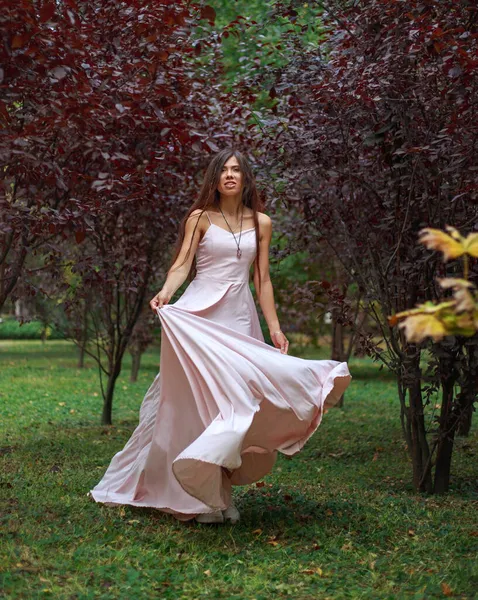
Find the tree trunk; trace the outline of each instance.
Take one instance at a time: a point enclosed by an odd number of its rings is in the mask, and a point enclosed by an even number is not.
[[[122,361],[132,334],[135,325],[140,315],[144,300],[151,271],[151,264],[154,248],[154,240],[151,240],[147,258],[147,268],[142,285],[135,296],[124,328],[122,334],[116,338],[116,332],[121,330],[121,317],[119,308],[116,315],[116,323],[112,319],[108,324],[108,331],[110,339],[110,346],[112,354],[112,358],[109,362],[108,374],[109,373],[106,392],[104,395],[104,400],[101,423],[104,425],[112,425],[112,410],[114,390],[116,381],[121,371],[122,365]],[[118,305],[119,307],[119,298],[117,295]],[[117,288],[116,293],[120,294]]]
[[[435,470],[434,491],[437,494],[445,493],[449,487],[452,454],[456,425],[452,422],[457,419],[453,412],[453,380],[443,384],[442,402],[438,437],[437,454]]]
[[[5,263],[3,262],[1,263],[0,264],[0,298],[3,298],[5,295]]]
[[[80,343],[79,352],[78,368],[84,368],[85,354],[85,350],[87,342],[88,336],[88,305],[86,300],[84,300],[84,306],[82,328],[82,335]]]
[[[84,368],[85,362],[84,364],[85,358],[85,348],[83,344],[81,345],[80,346],[79,351],[78,368],[80,369]]]
[[[472,422],[473,408],[473,401],[469,398],[465,399],[464,397],[465,402],[461,409],[461,413],[457,428],[457,436],[467,437],[471,429]],[[468,402],[465,401],[468,400]]]
[[[443,435],[443,437],[439,443],[438,446],[437,456],[435,469],[434,490],[434,494],[441,494],[447,492],[449,488],[452,453],[456,428],[454,426],[449,433]]]
[[[439,358],[439,364],[442,393],[442,397],[441,410],[437,435],[437,454],[435,468],[434,493],[439,494],[444,493],[448,491],[449,485],[454,438],[458,422],[457,406],[454,406],[454,387],[458,377],[458,372],[455,365],[458,357],[458,353],[455,349],[451,350]]]
[[[478,372],[475,348],[477,346],[468,345],[468,364],[465,372],[466,382],[463,387],[462,392],[459,398],[459,420],[457,426],[457,435],[462,436],[468,436],[472,425],[473,406],[478,394]]]
[[[433,492],[430,462],[430,449],[427,441],[421,387],[420,350],[414,345],[406,345],[404,351],[407,356],[403,362],[398,378],[399,394],[401,405],[401,416],[402,426],[408,449],[412,461],[413,479],[414,488],[418,491]],[[408,391],[408,406],[406,401]]]
[[[2,283],[0,297],[0,311],[2,311],[5,304],[12,291],[13,291],[22,272],[23,267],[27,254],[26,248],[22,247],[16,260],[14,266],[12,266],[8,278],[8,283],[5,283],[5,268],[2,272]]]
[[[116,357],[114,365],[112,370],[110,370],[110,374],[108,378],[106,393],[104,397],[104,401],[101,422],[102,425],[112,425],[112,410],[114,391],[116,381],[121,371],[122,356],[119,357]]]
[[[137,380],[141,362],[141,357],[142,355],[140,351],[136,351],[133,353],[131,353],[132,357],[132,364],[130,378],[130,382],[135,383]]]
[[[332,309],[331,313],[332,317],[332,346],[331,359],[342,362],[344,361],[344,329],[342,324],[338,322],[337,315],[337,310]],[[344,393],[335,405],[335,406],[340,408],[344,406]]]

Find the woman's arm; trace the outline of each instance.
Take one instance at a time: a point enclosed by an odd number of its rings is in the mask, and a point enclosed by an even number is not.
[[[199,208],[191,213],[185,224],[185,233],[183,242],[177,258],[169,270],[165,281],[162,288],[150,302],[150,306],[153,311],[168,303],[170,299],[186,279],[191,267],[203,229],[205,217],[203,217],[203,223],[199,222],[194,233],[194,229],[202,212]],[[191,247],[187,260],[182,264],[185,259],[190,243]]]
[[[257,297],[268,326],[272,341],[276,347],[280,348],[282,353],[287,353],[289,342],[281,330],[275,306],[273,287],[270,277],[269,262],[269,252],[272,233],[272,221],[268,215],[261,214],[259,219],[260,233],[260,243],[259,264],[261,275],[260,281],[261,285],[259,294],[259,273],[254,262],[254,273],[253,277],[254,285]]]

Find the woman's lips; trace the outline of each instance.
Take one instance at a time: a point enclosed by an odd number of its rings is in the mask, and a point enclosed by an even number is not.
[[[226,185],[224,186],[229,187],[235,187],[236,184],[233,182],[229,182],[224,184]]]

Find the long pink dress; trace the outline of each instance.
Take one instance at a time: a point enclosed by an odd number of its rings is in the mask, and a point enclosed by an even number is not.
[[[211,223],[196,251],[196,276],[178,300],[157,310],[162,326],[160,368],[141,405],[138,425],[123,449],[115,454],[103,478],[90,492],[95,500],[109,505],[124,504],[156,508],[173,514],[180,520],[192,519],[198,514],[226,508],[230,502],[231,485],[245,485],[259,480],[273,468],[278,451],[288,455],[298,452],[320,424],[324,411],[337,402],[352,380],[347,363],[330,360],[308,360],[284,354],[264,341],[254,300],[249,287],[249,272],[256,253],[255,229],[243,230],[241,240],[242,257],[237,259],[237,247],[232,233]]]

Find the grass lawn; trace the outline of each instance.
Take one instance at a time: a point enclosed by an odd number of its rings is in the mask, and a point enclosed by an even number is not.
[[[211,526],[180,522],[151,508],[107,507],[88,499],[87,492],[99,481],[114,453],[121,449],[136,426],[141,400],[157,372],[160,354],[156,348],[146,354],[137,384],[129,383],[129,356],[119,382],[114,405],[114,427],[100,427],[101,399],[96,368],[90,360],[84,370],[76,369],[76,349],[68,342],[0,342],[1,493],[1,598],[110,599],[273,599],[310,600],[358,598],[370,599],[475,598],[478,587],[477,420],[469,438],[456,440],[451,491],[441,498],[414,494],[410,484],[410,465],[400,430],[399,407],[393,378],[366,359],[349,362],[353,380],[345,399],[345,409],[332,409],[303,451],[291,458],[280,456],[273,472],[258,484],[234,489],[243,520],[236,526]]]

